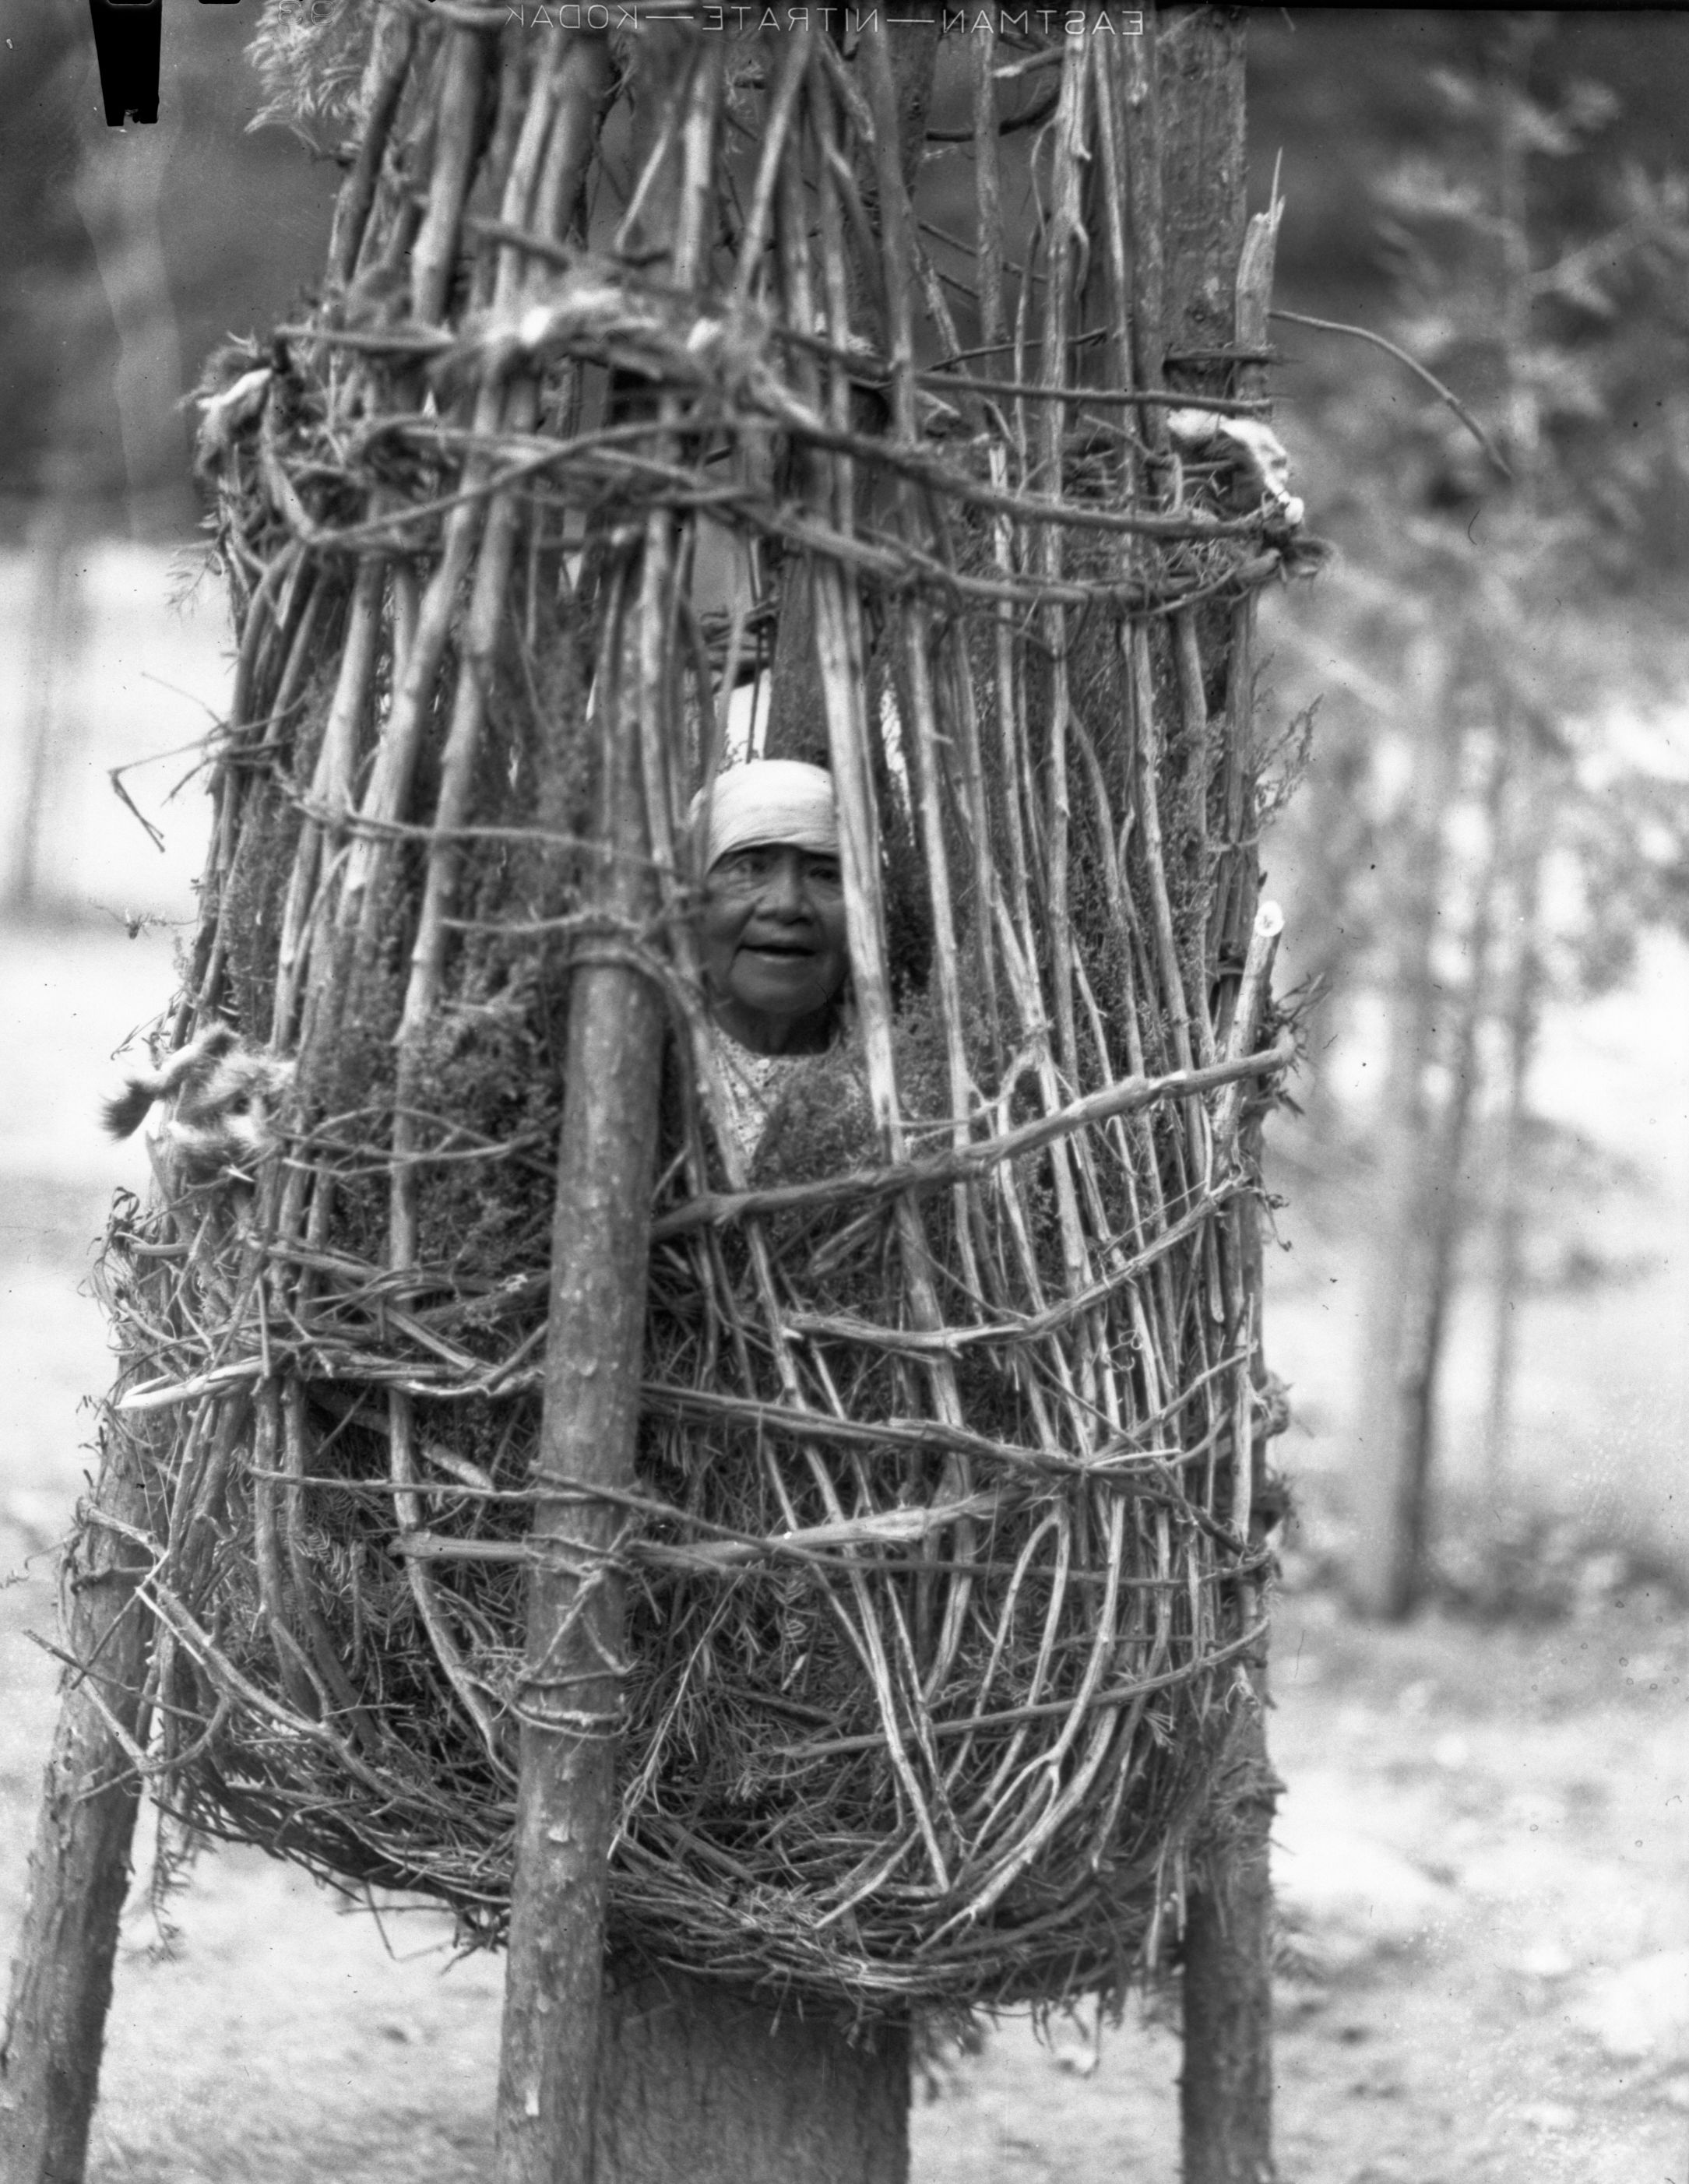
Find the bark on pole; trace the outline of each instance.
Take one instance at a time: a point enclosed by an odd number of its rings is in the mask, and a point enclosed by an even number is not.
[[[1229,1809],[1219,1854],[1204,1861],[1188,1900],[1183,1956],[1182,2173],[1185,2184],[1273,2184],[1270,1833],[1276,1789],[1264,1743],[1265,1658],[1251,1669],[1254,1703],[1235,1719],[1220,1793]],[[1159,19],[1156,74],[1168,384],[1223,393],[1237,352],[1264,348],[1272,236],[1250,275],[1239,279],[1246,234],[1245,26],[1239,13],[1207,7],[1169,12]],[[1259,883],[1252,844],[1251,604],[1206,614],[1199,623],[1209,676],[1209,731],[1224,737],[1225,833],[1216,845],[1229,869],[1218,874],[1220,960],[1240,960],[1255,914]],[[1259,1376],[1262,1268],[1258,1222],[1251,1200],[1234,1210],[1231,1243]],[[1264,1480],[1264,1440],[1240,1433],[1235,1462],[1248,1468],[1249,1506],[1258,1512]],[[1237,393],[1264,392],[1262,369],[1246,361],[1239,367]],[[1259,1158],[1258,1126],[1245,1128],[1245,1157]],[[1222,674],[1227,694],[1222,709],[1212,702]]]
[[[565,1095],[555,1207],[544,1394],[532,1540],[543,1556],[530,1580],[526,1669],[518,1700],[521,1719],[518,1817],[498,2101],[497,2184],[586,2184],[594,2174],[593,2137],[610,1847],[618,1812],[616,1771],[621,1703],[622,1587],[612,1556],[622,1513],[590,1490],[633,1485],[643,1348],[649,1223],[655,1154],[666,1007],[651,974],[624,955],[587,946],[571,978]],[[636,677],[628,672],[623,691],[600,695],[606,710],[602,869],[594,900],[608,922],[636,926],[655,909],[640,766]]]
[[[153,1646],[153,1617],[136,1592],[147,1561],[125,1533],[145,1521],[137,1428],[110,1433],[95,1500],[96,1515],[66,1573],[69,1607],[64,1643],[73,1658],[93,1664],[86,1674],[67,1670],[31,1860],[28,1897],[14,1964],[9,2006],[0,2042],[0,2176],[8,2184],[81,2184],[140,1791],[132,1758],[145,1740],[142,1697]]]
[[[664,1974],[617,1991],[607,1999],[605,2038],[601,2055],[594,2184],[902,2184],[908,2174],[909,2037],[904,2025],[865,2025],[853,2040],[831,2019],[775,2014],[762,2002],[677,1974]]]

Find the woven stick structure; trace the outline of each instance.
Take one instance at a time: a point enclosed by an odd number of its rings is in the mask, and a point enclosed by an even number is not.
[[[619,1733],[624,1762],[610,1925],[617,1950],[861,2013],[1114,1994],[1165,1958],[1192,1843],[1264,1624],[1251,1481],[1263,1432],[1241,1103],[1291,1056],[1268,999],[1274,919],[1257,916],[1249,629],[1254,592],[1299,558],[1294,524],[1224,440],[1170,442],[1168,414],[1260,415],[1252,357],[1183,366],[1164,354],[1153,53],[1095,22],[1051,44],[862,14],[734,34],[644,7],[637,31],[571,34],[502,7],[404,3],[326,23],[367,45],[321,304],[223,372],[202,439],[240,638],[233,709],[216,745],[216,828],[178,1040],[222,1021],[293,1068],[278,1150],[247,1184],[172,1174],[153,1207],[120,1206],[105,1266],[126,1368],[109,1416],[148,1479],[143,1586],[159,1633],[135,1760],[174,1810],[337,1878],[428,1892],[495,1941],[507,1914],[530,1507],[571,1483],[534,1475],[563,1034],[572,969],[606,959],[639,967],[673,1023],[650,1278],[639,1482],[575,1590],[625,1589]],[[844,1046],[789,1067],[779,1107],[748,1165],[725,1113],[692,922],[701,881],[683,815],[772,682],[782,747],[824,752],[841,816],[855,1019]],[[636,748],[643,817],[611,916],[595,814],[612,757]],[[922,133],[965,98],[956,152],[921,165]],[[1263,314],[1272,223],[1248,259]]]

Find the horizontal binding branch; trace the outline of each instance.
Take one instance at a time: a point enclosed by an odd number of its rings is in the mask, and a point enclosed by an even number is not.
[[[744,487],[710,485],[695,472],[644,454],[641,442],[655,436],[649,427],[621,428],[616,438],[596,431],[569,443],[443,427],[420,416],[383,421],[382,437],[504,455],[507,467],[468,486],[360,524],[336,528],[312,519],[276,463],[271,480],[278,509],[298,542],[319,550],[349,550],[382,543],[396,543],[404,531],[482,500],[498,499],[531,479],[596,462],[613,475],[622,471],[669,488],[668,506],[711,506],[747,517],[761,504],[775,516],[779,504]],[[929,453],[826,423],[789,398],[760,406],[749,421],[759,427],[772,420],[798,445],[850,456],[875,471],[889,472],[962,503],[1025,523],[1101,532],[1169,543],[1204,543],[1259,536],[1264,518],[1135,514],[1094,504],[989,488],[965,469]],[[588,359],[610,365],[616,359],[608,353]],[[946,382],[955,392],[968,392],[966,382]]]
[[[1270,1620],[1263,1618],[1234,1639],[1207,1652],[1176,1670],[1097,1691],[1080,1709],[1072,1699],[1038,1702],[955,1720],[928,1720],[923,1724],[925,1732],[938,1738],[975,1733],[987,1728],[1012,1725],[1019,1721],[1054,1717],[1079,1710],[1089,1715],[1123,1706],[1152,1692],[1172,1689],[1240,1656],[1268,1635]],[[770,1756],[800,1761],[875,1750],[884,1740],[877,1735],[846,1737],[778,1748]],[[905,1738],[912,1741],[912,1731],[905,1730]]]
[[[736,1421],[749,1427],[844,1445],[947,1451],[1034,1475],[1083,1479],[1095,1486],[1141,1491],[1131,1476],[1134,1468],[1168,1472],[1185,1458],[1186,1451],[1172,1457],[1121,1435],[1083,1457],[1003,1442],[934,1419],[889,1418],[867,1424],[800,1406],[725,1395],[647,1380],[640,1391],[644,1406],[654,1413]],[[113,1409],[142,1413],[228,1393],[269,1378],[289,1358],[287,1346],[272,1342],[270,1360],[256,1355],[219,1367],[185,1381],[146,1384],[114,1401]],[[447,1400],[499,1394],[531,1394],[540,1382],[537,1367],[500,1377],[495,1372],[476,1383],[408,1368],[384,1369],[383,1361],[360,1357],[346,1360],[359,1384]],[[322,1372],[322,1347],[308,1345],[304,1361]],[[438,1483],[438,1491],[469,1493],[471,1489]],[[1232,1548],[1231,1535],[1215,1526],[1213,1536]],[[1188,1513],[1206,1526],[1202,1513],[1192,1505]]]
[[[1083,1128],[1161,1103],[1196,1096],[1241,1078],[1277,1073],[1291,1067],[1296,1058],[1296,1039],[1288,1033],[1262,1053],[1151,1078],[1130,1078],[1090,1095],[1059,1112],[960,1150],[804,1184],[703,1195],[660,1217],[651,1227],[654,1242],[706,1225],[722,1225],[755,1215],[889,1195],[901,1190],[929,1191],[976,1179],[1004,1162],[1031,1154]]]
[[[1018,1566],[1014,1561],[984,1557],[936,1557],[925,1552],[904,1561],[799,1546],[775,1536],[727,1552],[632,1539],[616,1552],[616,1564],[739,1579],[760,1563],[792,1562],[839,1576],[860,1577],[867,1573],[929,1578],[937,1574],[959,1573],[973,1577],[1011,1575]],[[532,1565],[545,1559],[545,1551],[527,1543],[460,1538],[426,1529],[397,1534],[388,1551],[396,1557],[431,1561]],[[1269,1557],[1265,1553],[1239,1564],[1168,1576],[1121,1576],[1106,1572],[1068,1572],[1067,1584],[1097,1588],[1112,1585],[1121,1592],[1156,1591],[1188,1595],[1193,1585],[1201,1589],[1228,1586],[1266,1568]],[[861,1545],[886,1546],[886,1540],[866,1540]]]
[[[1268,416],[1274,407],[1268,398],[1234,398],[1167,388],[1115,388],[1080,385],[1053,387],[1035,382],[983,378],[959,370],[960,359],[940,361],[911,375],[914,385],[934,391],[1019,398],[1082,406],[1190,408],[1223,415]],[[319,328],[294,324],[279,327],[277,334],[366,354],[437,359],[453,355],[461,346],[452,335],[401,324],[377,331],[339,327]],[[771,337],[844,367],[854,384],[876,391],[889,387],[893,376],[890,361],[867,349],[846,349],[817,335],[777,325],[766,329]],[[477,231],[549,262],[571,267],[580,254],[489,218],[470,221]]]

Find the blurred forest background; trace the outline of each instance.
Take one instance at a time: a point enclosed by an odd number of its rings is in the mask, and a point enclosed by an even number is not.
[[[1321,577],[1268,599],[1258,655],[1273,816],[1262,859],[1289,919],[1279,979],[1303,1011],[1306,1061],[1270,1130],[1269,1361],[1290,1384],[1291,1427],[1274,1448],[1295,1496],[1274,1646],[1274,1873],[1286,1944],[1277,1994],[1280,2155],[1298,2184],[1608,2184],[1689,2172],[1689,1890],[1681,1708],[1689,1669],[1689,737],[1681,598],[1689,550],[1689,15],[1260,9],[1249,11],[1251,210],[1282,192],[1273,390],[1310,527],[1338,549]],[[166,0],[159,125],[105,128],[86,0],[7,10],[0,59],[0,1925],[10,1930],[53,1718],[51,1576],[109,1364],[94,1306],[75,1299],[115,1184],[145,1187],[145,1152],[98,1129],[119,1049],[167,1004],[205,844],[200,744],[226,704],[231,667],[220,577],[194,582],[193,390],[212,352],[287,320],[320,274],[337,161],[272,121],[249,53],[261,7]],[[227,1848],[153,1919],[142,1881],[127,1916],[92,2172],[94,2184],[388,2184],[487,2173],[501,1967],[482,1957],[440,1978],[450,1934],[426,1910],[336,1921],[300,1872]],[[1173,2173],[1178,2040],[1155,2023],[1117,2036],[1000,2027],[982,2058],[955,2059],[914,2122],[918,2184],[1076,2184]],[[967,126],[960,54],[945,59],[933,127]]]
[[[1293,1388],[1291,1579],[1334,1584],[1372,1616],[1399,1618],[1430,1594],[1492,1611],[1559,1609],[1642,1568],[1675,1583],[1689,1561],[1683,1011],[1681,935],[1689,921],[1689,771],[1678,599],[1689,554],[1689,146],[1682,143],[1689,16],[1258,9],[1250,14],[1253,204],[1283,192],[1274,393],[1312,526],[1339,549],[1331,570],[1269,607],[1263,681],[1279,812],[1263,850],[1308,1028],[1308,1060],[1274,1151],[1287,1251],[1274,1272],[1273,1356]],[[167,7],[159,124],[108,131],[81,0],[45,0],[11,17],[0,72],[0,266],[13,306],[0,321],[0,605],[11,640],[0,716],[0,889],[12,921],[185,919],[196,807],[172,805],[164,860],[108,790],[106,773],[187,743],[215,712],[223,666],[215,580],[185,620],[166,618],[167,565],[196,538],[191,392],[213,349],[287,318],[317,273],[338,170],[333,150],[268,123],[248,53],[259,7]],[[125,617],[135,644],[162,644],[170,660],[110,677]],[[125,782],[155,820],[183,758]]]

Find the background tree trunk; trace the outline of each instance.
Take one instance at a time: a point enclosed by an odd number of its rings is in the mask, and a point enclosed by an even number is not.
[[[1424,1344],[1413,1332],[1424,1313],[1429,1112],[1426,1077],[1439,1001],[1433,958],[1445,867],[1444,831],[1459,780],[1463,738],[1449,703],[1450,665],[1441,638],[1429,631],[1420,639],[1406,677],[1419,722],[1407,802],[1392,832],[1396,870],[1380,898],[1391,906],[1391,924],[1385,940],[1388,1009],[1385,1070],[1377,1117],[1371,1251],[1365,1275],[1353,1513],[1357,1528],[1351,1581],[1356,1604],[1380,1618],[1403,1616],[1413,1599],[1422,1518],[1415,1516],[1415,1496],[1424,1483],[1424,1436],[1409,1409],[1413,1379],[1424,1390]]]
[[[79,727],[64,694],[74,673],[83,630],[82,559],[86,541],[74,503],[66,495],[53,494],[39,502],[27,532],[26,552],[31,571],[23,722],[19,740],[22,755],[21,794],[8,818],[3,907],[12,916],[29,916],[41,905],[42,838],[54,788]]]
[[[1524,1301],[1530,1083],[1540,1025],[1543,970],[1538,935],[1546,813],[1538,768],[1527,759],[1519,870],[1514,876],[1513,916],[1516,929],[1503,1011],[1506,1086],[1497,1156],[1491,1351],[1484,1435],[1485,1482],[1493,1503],[1499,1505],[1508,1489],[1513,1399]]]
[[[1536,547],[1542,372],[1531,361],[1532,262],[1526,162],[1536,142],[1526,85],[1532,55],[1547,32],[1547,18],[1502,23],[1481,99],[1486,194],[1494,203],[1480,292],[1497,327],[1511,478],[1476,584],[1461,577],[1430,593],[1435,623],[1423,633],[1425,698],[1409,717],[1418,722],[1407,823],[1397,827],[1385,984],[1391,1018],[1378,1156],[1380,1190],[1367,1282],[1352,1595],[1363,1613],[1391,1619],[1407,1616],[1422,1597],[1433,1531],[1441,1360],[1457,1293],[1460,1240],[1487,1197],[1469,1173],[1472,1123],[1484,1088],[1486,1025],[1500,1015],[1509,1054],[1500,1208],[1498,1320],[1487,1435],[1492,1451],[1503,1440],[1519,1276],[1519,1141],[1525,1124],[1536,1003],[1535,916],[1545,812],[1532,793],[1541,732],[1530,681],[1532,591],[1520,577]],[[1512,992],[1496,1007],[1497,925],[1510,895],[1524,920]],[[1437,963],[1463,892],[1467,905],[1462,977]],[[1456,820],[1473,816],[1484,846],[1471,878],[1460,875]],[[1426,1080],[1440,1061],[1444,1089],[1434,1097]]]
[[[113,382],[127,484],[130,529],[137,538],[172,534],[192,521],[193,499],[189,477],[187,431],[181,404],[186,385],[182,352],[159,212],[165,174],[181,121],[168,109],[160,122],[107,131],[77,170],[73,195],[88,235],[115,332],[117,352]]]

